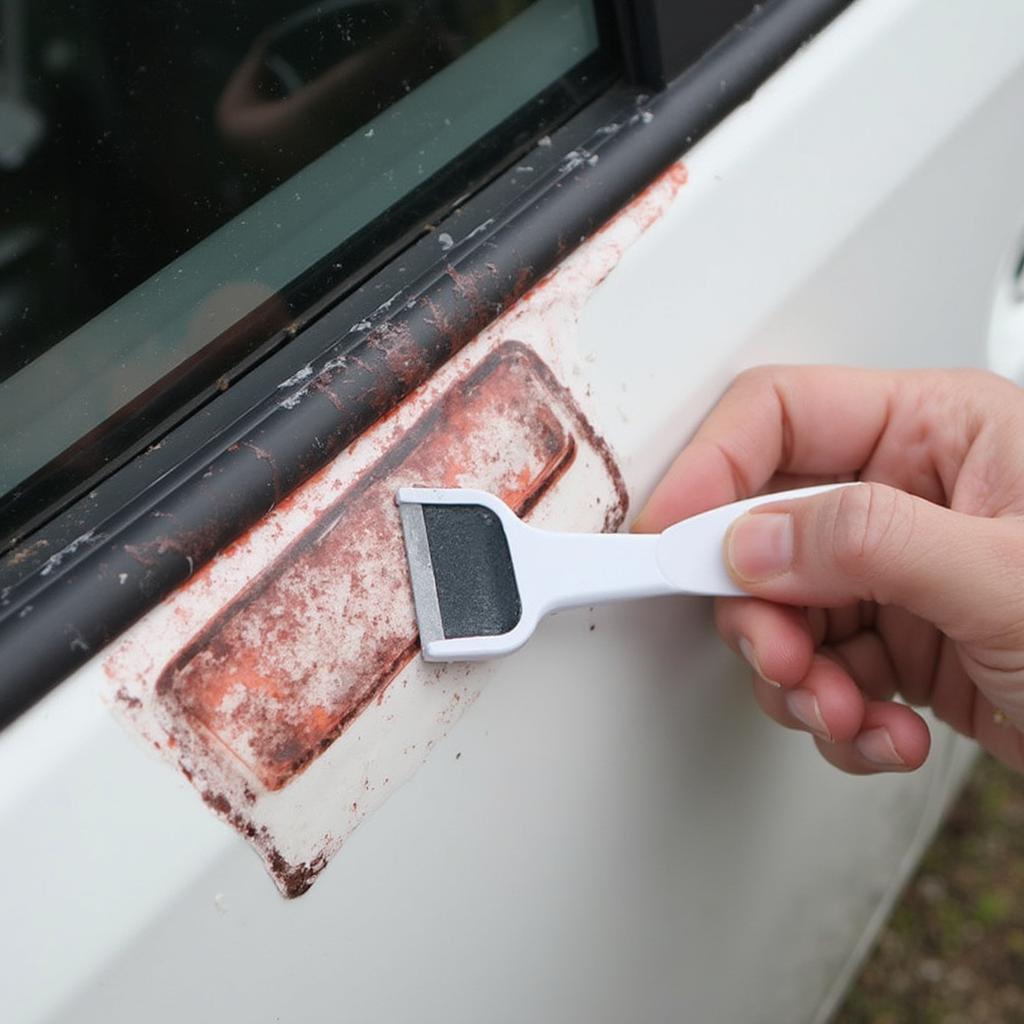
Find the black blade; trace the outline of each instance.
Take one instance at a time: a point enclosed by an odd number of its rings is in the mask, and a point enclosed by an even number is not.
[[[512,559],[502,523],[495,513],[479,505],[423,505],[423,511],[444,637],[455,638],[504,634],[512,630],[521,618],[521,602]]]

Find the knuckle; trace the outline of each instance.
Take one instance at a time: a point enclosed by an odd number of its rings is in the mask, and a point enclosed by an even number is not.
[[[1016,387],[1013,383],[1004,377],[990,370],[978,368],[962,368],[946,371],[953,380],[972,393],[976,393],[980,391],[991,392],[1012,392]]]
[[[907,520],[912,516],[912,504],[907,496],[893,488],[871,482],[838,490],[835,495],[830,524],[829,544],[833,560],[840,571],[853,578],[869,579],[882,567],[896,559],[908,540],[911,527]]]
[[[960,391],[973,394],[981,391],[1002,390],[1010,383],[1007,379],[989,370],[970,367],[961,368],[934,368],[915,372],[929,393],[948,391]]]
[[[1015,517],[994,520],[986,536],[988,561],[979,565],[979,572],[983,572],[1000,598],[991,602],[992,607],[985,616],[986,640],[996,648],[1015,652],[1011,665],[1019,679],[1024,675],[1024,594],[1019,584],[1024,568],[1024,523]]]
[[[1000,414],[1008,410],[1017,411],[1021,391],[1015,383],[989,370],[974,368],[960,369],[931,371],[933,386],[922,394],[922,402],[926,408],[944,407],[946,417],[952,416],[953,422],[976,431],[982,421],[1001,418]],[[940,402],[934,401],[937,395]]]

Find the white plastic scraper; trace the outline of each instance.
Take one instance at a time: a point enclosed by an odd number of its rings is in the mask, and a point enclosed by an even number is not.
[[[677,523],[658,535],[573,534],[541,530],[523,523],[501,500],[486,492],[466,489],[401,488],[397,494],[406,545],[423,656],[428,661],[480,660],[508,653],[523,645],[544,615],[562,609],[624,599],[674,594],[736,596],[744,594],[728,576],[723,559],[723,540],[732,521],[756,505],[810,496],[850,484],[831,484],[754,497],[714,509]]]

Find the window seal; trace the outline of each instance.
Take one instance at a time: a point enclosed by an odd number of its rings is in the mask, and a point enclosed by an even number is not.
[[[145,453],[120,469],[46,528],[30,536],[0,563],[0,726],[8,723],[101,649],[342,451],[529,289],[741,102],[852,0],[774,0],[745,21],[654,97],[626,83],[614,87],[570,120],[530,155],[532,185],[523,186],[526,172],[512,168],[464,203],[431,234],[425,236]],[[599,156],[599,161],[572,159],[581,152]],[[454,241],[442,250],[442,233]]]

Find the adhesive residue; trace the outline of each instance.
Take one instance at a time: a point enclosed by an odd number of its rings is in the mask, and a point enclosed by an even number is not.
[[[687,177],[682,164],[675,166],[345,452],[277,506],[274,511],[123,635],[104,660],[111,702],[123,719],[186,776],[209,807],[252,843],[285,896],[305,892],[350,832],[415,771],[496,670],[494,663],[437,667],[416,658],[414,618],[394,492],[402,484],[469,486],[496,491],[538,526],[587,531],[618,529],[626,512],[626,490],[608,448],[587,422],[586,368],[577,347],[577,324],[587,299],[635,240],[667,211]],[[607,420],[607,410],[590,410],[596,421]]]
[[[521,515],[571,463],[576,448],[573,410],[554,410],[559,398],[548,371],[530,351],[514,343],[503,345],[421,417],[402,439],[326,510],[321,520],[295,541],[163,671],[156,689],[167,706],[210,733],[272,790],[279,789],[332,742],[358,710],[408,662],[417,649],[415,621],[395,495],[399,486],[421,483],[480,487],[498,494]]]

